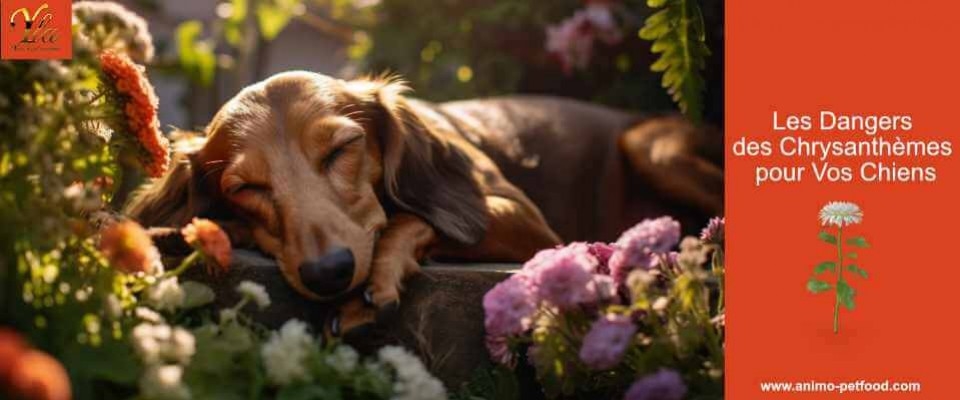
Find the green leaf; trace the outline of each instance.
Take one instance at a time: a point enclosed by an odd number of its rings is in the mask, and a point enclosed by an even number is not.
[[[638,34],[640,38],[652,42],[651,52],[661,55],[650,67],[652,72],[663,72],[661,84],[683,113],[696,123],[701,120],[703,111],[702,96],[705,86],[701,73],[706,64],[706,59],[710,53],[705,41],[704,21],[698,3],[692,0],[647,0],[649,8],[660,9],[648,16]]]
[[[855,305],[853,299],[856,293],[854,289],[847,284],[845,280],[842,279],[837,282],[837,295],[843,305],[849,310],[853,310]]]
[[[821,231],[818,235],[819,239],[829,244],[837,245],[837,237],[825,231]]]
[[[831,271],[835,271],[836,263],[832,261],[826,261],[819,264],[815,267],[814,273],[817,274],[823,273],[825,271],[829,269]]]
[[[851,264],[847,266],[847,269],[852,272],[857,274],[866,279],[868,276],[867,272],[856,265]]]
[[[287,386],[278,391],[277,396],[277,400],[338,400],[343,399],[338,387],[330,387],[311,384],[300,384],[302,385]]]
[[[267,40],[272,40],[287,26],[295,11],[301,5],[299,0],[262,0],[257,3],[256,15],[259,29],[262,37]]]
[[[856,237],[852,237],[848,239],[847,239],[846,243],[850,245],[855,246],[862,248],[867,248],[870,246],[869,245],[864,237],[858,236]]]
[[[811,277],[807,284],[807,288],[810,292],[815,293],[819,293],[830,290],[833,287],[829,283],[821,281],[815,278]]]
[[[185,281],[180,285],[184,292],[184,296],[183,309],[191,309],[207,305],[213,302],[215,298],[215,295],[212,289],[208,285],[193,281]]]
[[[858,258],[858,254],[855,252],[851,252],[847,254],[847,257],[851,259],[856,259]]]
[[[176,30],[176,37],[181,67],[186,73],[191,80],[204,86],[208,86],[212,83],[216,68],[216,58],[213,53],[212,46],[207,42],[197,40],[204,29],[202,25],[199,21],[187,21],[180,24]]]

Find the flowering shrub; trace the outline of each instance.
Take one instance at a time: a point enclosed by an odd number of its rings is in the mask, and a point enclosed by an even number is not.
[[[723,258],[723,218],[712,219],[699,238],[687,237],[680,241],[680,224],[669,216],[643,221],[627,231],[614,243],[576,243],[539,252],[516,274],[491,289],[484,297],[486,344],[493,361],[511,368],[523,359],[533,365],[548,397],[601,394],[606,398],[680,400],[688,393],[707,398],[721,397],[724,353]]]
[[[174,265],[162,258],[146,228],[117,216],[110,207],[126,188],[140,184],[138,169],[150,176],[161,176],[170,164],[169,145],[157,119],[158,100],[141,63],[149,61],[154,51],[144,20],[117,4],[78,2],[74,5],[73,60],[0,62],[0,284],[0,398],[49,399],[106,399],[271,398],[444,399],[447,391],[414,356],[397,347],[383,348],[377,356],[362,358],[351,347],[318,340],[301,321],[289,321],[275,332],[257,324],[244,313],[248,309],[268,310],[271,304],[267,291],[255,282],[241,282],[236,288],[242,299],[217,313],[209,306],[215,299],[211,287],[182,278],[185,272],[204,263],[212,279],[230,272],[230,239],[215,222],[196,218],[180,232],[195,251]]]

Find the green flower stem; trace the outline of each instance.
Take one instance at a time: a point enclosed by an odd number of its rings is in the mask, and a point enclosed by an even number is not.
[[[184,259],[176,269],[167,272],[162,275],[161,279],[168,278],[174,276],[178,276],[188,269],[192,265],[202,256],[202,252],[196,250]]]
[[[834,321],[833,330],[836,335],[839,329],[839,314],[841,301],[841,297],[839,289],[839,285],[842,280],[843,263],[842,236],[842,226],[838,227],[837,242],[838,259],[837,270],[837,283],[835,286],[836,299],[834,313]]]

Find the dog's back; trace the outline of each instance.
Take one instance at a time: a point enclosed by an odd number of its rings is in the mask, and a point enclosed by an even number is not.
[[[650,182],[661,178],[638,170],[632,159],[646,160],[653,156],[653,141],[667,137],[686,144],[690,132],[665,132],[661,129],[635,129],[656,120],[605,107],[569,99],[537,96],[513,96],[436,104],[420,103],[423,107],[431,108],[434,116],[445,120],[495,162],[509,180],[522,189],[541,210],[553,229],[565,240],[612,240],[620,232],[642,218],[670,214],[678,217],[690,227],[700,223],[709,213],[674,198]],[[625,149],[623,143],[624,136],[632,134],[639,145]]]

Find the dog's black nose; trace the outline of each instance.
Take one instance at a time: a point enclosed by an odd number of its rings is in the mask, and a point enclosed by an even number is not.
[[[321,296],[328,296],[338,294],[346,290],[352,281],[354,270],[354,257],[351,250],[343,247],[333,247],[324,255],[317,259],[304,261],[299,268],[301,279],[306,288]]]

